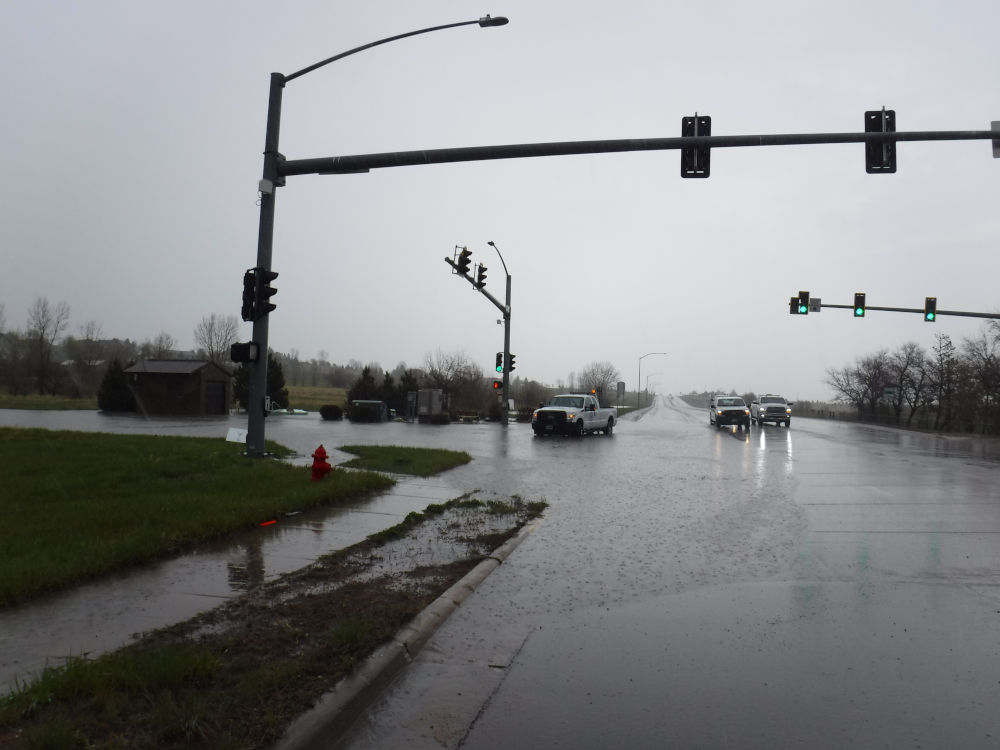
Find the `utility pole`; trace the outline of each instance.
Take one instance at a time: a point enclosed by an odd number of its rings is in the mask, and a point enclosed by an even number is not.
[[[505,428],[509,423],[509,375],[513,368],[514,358],[510,352],[511,285],[511,278],[503,258],[495,244],[491,241],[487,243],[497,251],[505,271],[506,281],[505,303],[502,303],[485,289],[485,267],[480,265],[476,280],[470,273],[470,262],[471,252],[464,246],[454,246],[459,261],[445,256],[444,261],[451,266],[455,274],[467,280],[474,288],[491,302],[502,314],[505,328],[504,334],[502,394],[502,422]]]

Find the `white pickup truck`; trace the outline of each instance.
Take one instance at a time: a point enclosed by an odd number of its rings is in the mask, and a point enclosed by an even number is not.
[[[788,402],[783,396],[771,394],[766,394],[759,397],[758,401],[753,401],[750,406],[750,415],[753,422],[758,423],[762,426],[769,421],[779,425],[783,423],[786,427],[790,427],[792,402]]]
[[[534,410],[532,417],[532,427],[535,435],[566,434],[582,436],[592,432],[600,431],[610,437],[617,421],[617,410],[613,407],[601,407],[596,396],[587,394],[561,394],[553,397],[549,403]]]

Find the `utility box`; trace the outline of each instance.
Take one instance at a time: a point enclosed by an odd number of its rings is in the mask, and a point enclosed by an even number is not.
[[[443,391],[440,389],[422,389],[417,391],[417,419],[423,421],[443,413],[444,403]]]

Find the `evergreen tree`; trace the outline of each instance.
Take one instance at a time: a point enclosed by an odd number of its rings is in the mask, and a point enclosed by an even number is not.
[[[355,380],[348,391],[347,398],[348,405],[355,400],[382,400],[381,388],[376,382],[371,370],[371,367],[365,366],[362,371],[361,375]]]
[[[98,406],[101,411],[118,412],[135,411],[136,405],[134,396],[128,385],[127,377],[120,362],[117,358],[112,360],[103,378],[98,395]]]
[[[289,404],[289,397],[281,364],[275,357],[273,353],[269,352],[268,357],[267,386],[267,392],[272,408],[287,409]],[[250,383],[250,364],[241,362],[234,372],[233,387],[233,399],[245,410],[249,401]]]

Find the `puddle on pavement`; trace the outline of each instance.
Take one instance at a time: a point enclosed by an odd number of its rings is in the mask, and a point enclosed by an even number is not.
[[[404,478],[393,489],[349,507],[319,509],[278,519],[278,524],[246,531],[218,542],[199,546],[197,550],[177,558],[145,566],[0,612],[0,695],[7,692],[48,665],[59,665],[69,656],[94,655],[120,647],[142,632],[185,620],[259,584],[310,564],[324,554],[353,545],[370,535],[399,523],[410,512],[423,510],[430,503],[445,502],[461,494],[437,477],[431,480]],[[426,538],[420,544],[431,552],[436,541]]]

